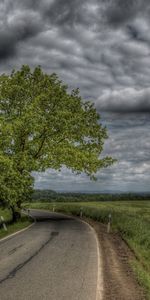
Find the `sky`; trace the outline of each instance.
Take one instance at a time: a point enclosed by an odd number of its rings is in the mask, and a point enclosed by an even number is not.
[[[52,189],[58,191],[76,191],[89,192],[114,191],[131,192],[150,191],[149,183],[150,173],[150,17],[150,0],[42,0],[1,0],[0,5],[0,73],[9,72],[13,69],[18,69],[23,64],[29,64],[31,68],[40,64],[44,71],[50,74],[54,72],[67,84],[70,90],[79,87],[82,98],[93,101],[101,117],[101,121],[108,129],[109,137],[105,143],[103,155],[110,155],[118,160],[116,164],[97,173],[97,182],[92,182],[85,174],[76,175],[64,167],[60,173],[54,170],[48,170],[44,173],[34,173],[35,179],[35,188],[45,189]]]

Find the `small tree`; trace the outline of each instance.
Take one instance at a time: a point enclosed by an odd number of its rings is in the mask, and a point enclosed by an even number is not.
[[[43,73],[40,67],[36,67],[32,72],[28,66],[24,66],[18,71],[14,71],[9,75],[4,74],[0,76],[0,147],[3,157],[11,162],[13,171],[17,173],[17,176],[24,178],[24,174],[29,174],[33,171],[43,171],[47,168],[51,168],[59,170],[64,165],[78,173],[84,172],[93,179],[95,173],[101,168],[107,167],[113,163],[113,159],[109,157],[100,158],[104,141],[107,137],[106,129],[100,123],[100,117],[92,103],[83,101],[79,94],[79,90],[73,90],[70,94],[67,90],[67,86],[62,83],[58,78],[56,74],[49,75]],[[13,199],[13,195],[8,199]]]

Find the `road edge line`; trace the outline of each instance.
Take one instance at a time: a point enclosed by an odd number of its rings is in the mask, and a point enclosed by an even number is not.
[[[100,247],[98,238],[97,234],[95,230],[89,223],[84,220],[77,217],[77,219],[89,226],[90,228],[94,233],[96,241],[97,247],[98,262],[97,279],[97,287],[96,296],[96,300],[103,300],[104,287],[103,272],[102,264],[101,261],[102,263],[102,258],[100,254]]]
[[[1,239],[0,238],[0,243],[18,234],[28,229],[34,225],[35,225],[35,222],[34,222],[27,227],[13,233]]]

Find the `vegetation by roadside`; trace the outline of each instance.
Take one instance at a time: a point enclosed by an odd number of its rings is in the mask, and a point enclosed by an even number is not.
[[[0,224],[0,239],[5,237],[22,229],[30,225],[31,223],[31,221],[27,216],[23,215],[22,214],[21,219],[14,223],[12,223],[12,217],[11,213],[9,209],[0,209],[0,216],[3,216],[7,227],[7,231],[5,231],[3,227],[1,221]]]
[[[63,212],[79,216],[82,209],[84,216],[103,223],[108,224],[108,215],[111,214],[112,218],[112,230],[120,233],[122,237],[134,252],[136,259],[131,262],[132,266],[139,281],[145,288],[148,294],[148,299],[150,299],[150,201],[133,202],[127,201],[122,201],[114,202],[110,201],[110,202],[92,202],[84,203],[86,202],[76,203],[31,203],[26,205],[32,208],[47,209],[51,210],[54,209],[58,212]]]
[[[10,209],[6,208],[4,209],[0,208],[0,218],[2,216],[5,220],[6,222],[10,222],[12,219],[12,215]]]

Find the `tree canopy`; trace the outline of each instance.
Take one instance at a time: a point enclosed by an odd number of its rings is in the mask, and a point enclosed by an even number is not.
[[[78,173],[83,172],[92,177],[101,168],[107,167],[113,163],[113,159],[110,157],[99,158],[103,148],[104,141],[107,137],[107,129],[100,124],[100,117],[92,103],[84,101],[81,97],[78,89],[68,92],[68,88],[59,79],[56,74],[49,75],[44,73],[40,67],[36,67],[33,71],[25,64],[19,71],[12,71],[11,75],[2,74],[0,77],[0,149],[3,160],[8,168],[8,173],[12,170],[16,174],[15,178],[23,178],[24,183],[27,173],[30,178],[32,171],[43,171],[48,168],[60,170],[63,165]]]

